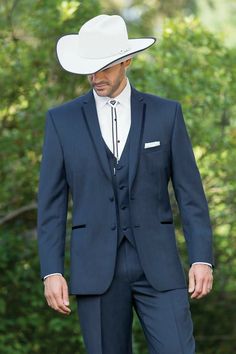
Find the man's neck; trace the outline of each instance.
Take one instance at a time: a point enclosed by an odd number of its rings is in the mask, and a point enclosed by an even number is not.
[[[121,87],[117,90],[119,91],[117,91],[112,95],[108,97],[112,98],[116,98],[125,88],[127,84],[127,77],[125,77],[124,82],[121,83]]]

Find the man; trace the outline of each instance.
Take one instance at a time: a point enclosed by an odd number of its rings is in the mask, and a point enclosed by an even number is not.
[[[195,354],[192,320],[189,309],[188,290],[192,298],[199,299],[209,293],[212,287],[212,234],[207,203],[196,163],[180,106],[178,102],[139,92],[129,82],[126,72],[133,56],[149,47],[155,42],[154,38],[129,39],[124,20],[119,16],[100,15],[85,23],[78,34],[72,34],[61,37],[57,44],[58,60],[64,69],[73,73],[87,75],[92,88],[87,94],[49,110],[47,115],[38,197],[38,235],[41,275],[45,285],[45,295],[49,306],[63,314],[70,314],[68,294],[76,296],[80,326],[88,354],[132,354],[132,317],[134,308],[140,320],[147,342],[149,353],[170,354]],[[168,192],[168,182],[171,179],[179,208],[188,250],[190,267],[188,289],[176,245],[173,218]],[[70,190],[73,201],[72,230],[70,244],[70,284],[68,289],[64,275],[64,256],[68,195]]]

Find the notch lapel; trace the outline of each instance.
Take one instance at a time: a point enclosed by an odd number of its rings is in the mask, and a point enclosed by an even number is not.
[[[140,155],[140,150],[145,119],[146,104],[143,101],[143,96],[136,90],[131,86],[131,123],[130,138],[129,161],[129,194],[131,195],[132,184],[133,184],[137,169],[139,159]]]
[[[112,183],[112,178],[109,165],[103,140],[99,124],[96,107],[95,101],[92,90],[86,95],[85,94],[82,110],[85,121],[92,138],[96,150],[103,169],[106,175],[110,180]]]

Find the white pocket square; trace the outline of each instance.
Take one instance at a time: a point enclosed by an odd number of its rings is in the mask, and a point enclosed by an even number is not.
[[[149,142],[145,143],[144,148],[148,148],[156,146],[159,146],[160,145],[160,141],[152,141],[154,142]]]

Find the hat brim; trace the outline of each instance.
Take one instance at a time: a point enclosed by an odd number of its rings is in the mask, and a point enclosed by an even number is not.
[[[125,59],[127,57],[131,57],[148,48],[155,43],[156,39],[155,37],[149,37],[133,39],[129,39],[129,50],[122,54],[115,55],[108,58],[93,59],[89,59],[80,57],[78,49],[78,34],[69,34],[59,38],[56,45],[56,51],[58,60],[63,69],[71,73],[87,75],[97,72],[115,63],[121,59]]]

